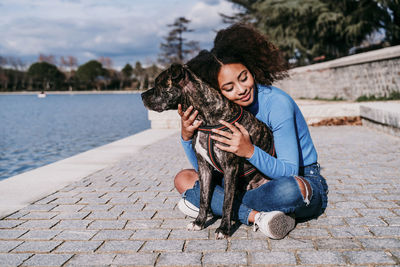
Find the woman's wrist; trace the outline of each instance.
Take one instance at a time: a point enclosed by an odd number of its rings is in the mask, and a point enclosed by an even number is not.
[[[254,145],[251,145],[251,148],[245,157],[246,159],[250,159],[254,154],[254,150],[255,151]]]
[[[187,134],[181,133],[181,136],[184,141],[188,141],[192,139],[192,136],[188,136]]]

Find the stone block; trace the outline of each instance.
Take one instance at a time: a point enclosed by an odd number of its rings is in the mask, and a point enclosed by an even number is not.
[[[19,239],[26,240],[49,240],[53,238],[61,232],[60,230],[30,230],[30,231],[23,235],[24,236],[19,237]]]
[[[54,212],[36,211],[32,211],[27,214],[21,217],[21,219],[47,219],[47,220],[55,218],[58,214],[58,212]]]
[[[379,218],[371,217],[361,217],[359,218],[345,218],[346,222],[350,225],[355,225],[372,226],[384,226],[387,224]]]
[[[127,223],[127,220],[97,220],[93,221],[88,228],[89,229],[95,229],[102,230],[106,229],[111,230],[123,229]]]
[[[66,220],[81,220],[86,219],[86,217],[91,213],[87,211],[77,212],[72,212],[66,211],[68,212],[61,212],[53,219]]]
[[[74,255],[74,257],[68,262],[66,266],[110,266],[113,262],[115,255],[111,254],[77,254],[79,255]]]
[[[369,227],[370,231],[376,236],[381,237],[400,237],[400,227],[392,226],[372,226],[374,227]]]
[[[131,219],[135,220],[139,219],[148,220],[152,218],[156,212],[154,211],[143,211],[137,212],[127,211],[129,212],[124,212],[120,217],[120,219]]]
[[[18,241],[4,240],[0,240],[0,253],[6,253],[10,251],[22,243],[24,242],[22,241]]]
[[[141,248],[141,252],[182,252],[184,244],[184,240],[155,240],[151,241],[147,241],[143,247]]]
[[[161,253],[157,262],[157,266],[202,266],[201,259],[203,254],[199,253],[189,253],[183,252],[175,253],[171,253],[167,252],[169,253]]]
[[[42,253],[50,252],[53,250],[63,242],[61,241],[27,241],[22,244],[13,250],[12,252],[23,252]]]
[[[286,265],[296,265],[296,258],[294,253],[292,252],[270,252],[267,251],[263,252],[251,252],[250,254],[251,260],[251,264],[267,266],[265,265],[275,265],[279,264]]]
[[[391,264],[395,265],[396,263],[392,258],[383,251],[347,251],[342,253],[348,258],[350,263],[353,264],[366,264],[370,265],[381,264]]]
[[[26,260],[34,254],[28,253],[23,253],[13,254],[9,253],[7,254],[0,254],[0,266],[19,266]]]
[[[336,250],[355,249],[361,249],[361,244],[355,240],[350,238],[342,238],[340,239],[319,239],[315,240],[316,248],[319,250]]]
[[[209,232],[205,230],[199,231],[189,231],[186,229],[173,229],[170,234],[168,238],[169,239],[188,239],[192,240],[197,239],[208,239],[209,233]]]
[[[159,228],[163,221],[161,220],[129,220],[124,229],[150,229]]]
[[[155,266],[155,262],[158,256],[158,253],[150,253],[144,254],[137,253],[133,254],[118,254],[115,258],[113,262],[113,265],[122,266],[147,266],[151,267]]]
[[[99,248],[98,252],[106,252],[125,253],[130,253],[137,252],[143,245],[144,241],[128,240],[125,240],[121,241],[105,241],[105,243]]]
[[[65,241],[62,245],[57,248],[56,251],[58,254],[59,252],[66,253],[90,253],[95,251],[102,243],[102,241]]]
[[[298,253],[298,255],[301,264],[311,265],[314,264],[324,265],[325,264],[338,265],[342,265],[346,264],[346,262],[341,252],[319,251],[302,251]]]
[[[59,205],[55,207],[52,211],[65,212],[77,212],[85,208],[87,206],[85,205],[81,205],[76,204],[72,205]]]
[[[185,252],[196,252],[215,251],[226,251],[228,245],[227,240],[188,240],[185,247]]]
[[[66,263],[69,259],[71,259],[73,255],[69,254],[37,254],[35,255],[24,262],[23,266],[61,266]]]
[[[15,227],[27,221],[23,220],[0,220],[0,229],[10,229]]]
[[[160,239],[167,239],[169,235],[170,231],[171,230],[163,229],[142,229],[136,231],[131,238],[132,239],[138,240],[145,239],[153,240]]]
[[[58,224],[53,227],[52,228],[52,229],[67,230],[83,230],[87,228],[88,226],[92,221],[93,220],[61,220]]]
[[[387,249],[391,248],[396,249],[400,248],[400,240],[395,238],[365,238],[363,239],[359,239],[361,243],[365,248],[370,249]]]
[[[207,266],[207,265],[228,266],[238,265],[241,266],[246,266],[247,264],[247,253],[245,252],[209,252],[204,254],[203,260],[203,264]]]
[[[357,237],[371,237],[372,235],[367,229],[363,227],[352,226],[350,227],[339,227],[331,228],[330,231],[333,237],[337,238],[350,237],[348,238]]]
[[[63,230],[62,232],[55,237],[54,236],[54,240],[88,240],[92,238],[98,231],[96,230]]]
[[[108,211],[94,211],[90,213],[90,214],[86,219],[96,220],[103,219],[112,220],[110,219],[115,220],[119,217],[122,212],[118,211],[112,211],[114,212]]]
[[[56,220],[27,220],[26,222],[18,226],[17,229],[48,229],[53,228],[51,227],[55,225],[60,221]]]
[[[132,235],[135,232],[131,230],[101,230],[91,239],[94,240],[122,240],[129,239]]]
[[[314,247],[312,240],[306,239],[294,238],[296,239],[289,237],[285,237],[284,239],[278,240],[270,240],[271,245],[271,249],[274,251],[288,250],[307,249],[313,249]]]

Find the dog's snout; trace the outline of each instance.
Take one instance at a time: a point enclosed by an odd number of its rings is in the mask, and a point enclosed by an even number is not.
[[[151,99],[154,95],[155,88],[152,88],[146,91],[141,94],[142,102],[144,103],[145,107],[150,109],[150,105],[152,100]]]

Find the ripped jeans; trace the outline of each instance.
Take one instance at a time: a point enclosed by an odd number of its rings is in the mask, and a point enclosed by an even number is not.
[[[319,217],[325,211],[327,204],[327,199],[328,187],[326,181],[320,174],[320,168],[318,162],[317,163],[301,168],[299,174],[308,181],[312,189],[310,201],[304,199],[297,181],[293,176],[274,179],[259,187],[245,192],[235,199],[233,210],[233,219],[245,224],[249,225],[248,219],[249,215],[252,210],[261,211],[281,211],[285,213],[294,213],[296,220],[300,222]],[[222,216],[224,193],[224,188],[220,185],[216,185],[212,196],[211,205],[212,213],[217,216]],[[183,197],[197,207],[200,207],[200,184],[197,180],[194,187],[184,192]]]

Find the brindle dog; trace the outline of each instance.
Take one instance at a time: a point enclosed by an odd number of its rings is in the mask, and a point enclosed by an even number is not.
[[[162,72],[155,80],[155,87],[148,90],[141,95],[145,107],[151,110],[161,112],[165,110],[177,109],[179,103],[185,111],[191,104],[198,112],[197,119],[202,121],[206,126],[219,125],[218,120],[233,121],[239,121],[248,131],[253,144],[268,152],[273,154],[273,136],[271,131],[267,126],[241,107],[225,98],[220,92],[201,80],[185,65],[173,64],[170,68]],[[188,225],[188,230],[199,230],[203,228],[206,222],[207,214],[210,209],[210,204],[212,193],[212,172],[214,167],[224,173],[224,193],[223,212],[221,224],[216,231],[216,239],[230,236],[231,230],[231,220],[234,197],[240,187],[248,190],[255,188],[268,181],[267,177],[254,168],[255,171],[249,170],[252,166],[247,160],[232,153],[223,151],[212,145],[208,130],[212,127],[204,127],[196,132],[193,138],[193,144],[198,160],[200,188],[201,193],[199,213],[195,221]],[[246,171],[249,175],[243,176]]]

